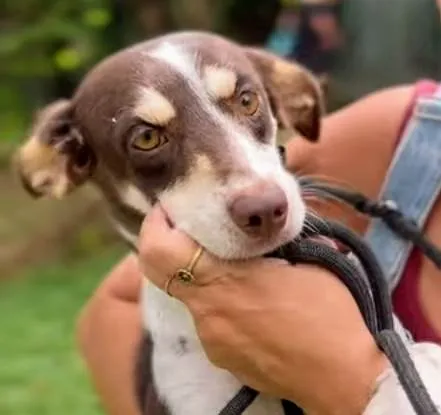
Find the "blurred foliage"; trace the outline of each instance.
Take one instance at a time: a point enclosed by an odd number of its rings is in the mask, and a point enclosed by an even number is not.
[[[21,139],[26,130],[35,109],[60,96],[69,96],[84,72],[103,57],[129,43],[175,29],[197,29],[214,30],[233,35],[243,41],[263,43],[272,24],[278,8],[277,0],[146,0],[0,0],[0,122],[0,154],[6,147],[5,142]]]
[[[121,21],[119,3],[111,0],[0,0],[0,62],[0,117],[1,133],[0,140],[13,140],[22,135],[34,109],[55,97],[69,94],[80,77],[88,67],[121,45],[118,34]]]
[[[106,0],[78,0],[74,2],[68,2],[64,0],[32,0],[18,1],[5,0],[5,9],[2,15],[2,41],[0,45],[0,57],[5,64],[0,67],[0,74],[8,76],[45,77],[55,75],[56,70],[71,71],[90,63],[99,49],[100,35],[105,27],[109,25],[112,17]]]
[[[337,107],[344,105],[372,91],[392,85],[412,83],[422,78],[441,79],[441,24],[436,2],[432,0],[347,0],[343,6],[340,18],[345,33],[345,43],[336,60],[336,66],[333,70],[329,93],[334,99],[338,100]]]
[[[194,29],[213,30],[249,44],[264,44],[282,6],[295,0],[195,0],[0,0],[0,165],[4,153],[10,153],[11,144],[22,138],[35,110],[55,98],[70,95],[85,72],[103,57],[130,43],[173,30]],[[439,77],[440,71],[441,34],[436,3],[432,0],[349,0],[344,3],[344,12],[341,17],[347,41],[333,77],[332,94],[340,96],[341,103],[346,103],[371,90],[395,83],[410,82],[421,76]]]

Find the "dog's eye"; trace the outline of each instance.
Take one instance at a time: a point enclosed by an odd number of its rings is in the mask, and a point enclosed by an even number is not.
[[[256,93],[248,91],[245,91],[240,94],[239,100],[242,112],[246,115],[250,116],[256,113],[257,110],[259,106],[259,99]]]
[[[132,147],[139,150],[146,151],[151,151],[161,146],[167,142],[166,138],[162,132],[153,128],[149,128],[145,130],[140,134],[136,135],[132,141]]]

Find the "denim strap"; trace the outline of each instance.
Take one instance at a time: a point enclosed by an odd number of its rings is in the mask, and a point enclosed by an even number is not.
[[[441,86],[432,97],[417,99],[413,114],[404,131],[402,139],[397,149],[385,180],[380,198],[394,201],[403,214],[411,218],[422,228],[425,224],[428,216],[441,190]],[[394,233],[379,219],[373,219],[366,234],[366,239],[374,251],[383,268],[391,290],[397,287],[412,248],[412,243],[402,239]]]

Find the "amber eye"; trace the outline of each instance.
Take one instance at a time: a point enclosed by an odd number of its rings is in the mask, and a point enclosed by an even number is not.
[[[257,110],[259,106],[259,99],[256,93],[247,91],[242,93],[241,92],[239,99],[241,110],[244,114],[250,116],[256,113]]]
[[[153,128],[149,128],[144,131],[140,134],[135,137],[131,143],[133,147],[139,150],[146,151],[151,151],[161,146],[167,142],[166,138],[161,131]]]

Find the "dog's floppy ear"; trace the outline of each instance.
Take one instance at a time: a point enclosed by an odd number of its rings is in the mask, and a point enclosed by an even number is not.
[[[317,141],[320,134],[321,117],[324,113],[324,97],[319,81],[307,70],[299,65],[276,56],[259,48],[245,47],[247,55],[261,76],[270,100],[273,112],[277,119],[280,129],[293,129],[311,141]]]
[[[17,151],[13,160],[18,174],[25,189],[34,197],[49,196],[60,199],[85,181],[92,173],[95,166],[95,158],[92,151],[87,145],[77,126],[73,123],[72,114],[72,107],[69,100],[58,100],[45,107],[37,113],[31,133],[28,139]]]

